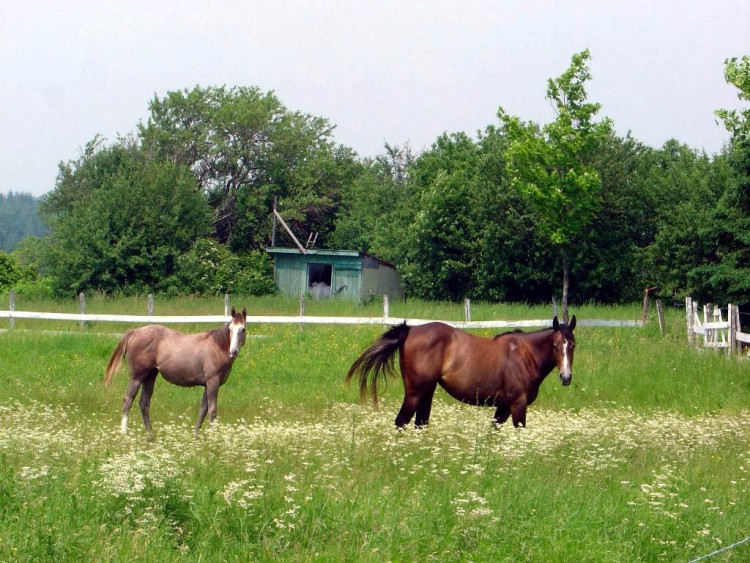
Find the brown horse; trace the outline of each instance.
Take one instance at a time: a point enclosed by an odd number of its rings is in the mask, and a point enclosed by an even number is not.
[[[124,434],[127,430],[128,415],[135,397],[141,388],[141,394],[139,404],[146,430],[152,433],[149,408],[156,378],[159,373],[170,383],[185,387],[200,386],[205,387],[195,429],[196,436],[208,412],[210,416],[210,422],[214,421],[217,411],[217,400],[219,388],[228,378],[234,361],[246,339],[246,308],[238,314],[233,306],[231,313],[231,320],[221,328],[197,334],[187,335],[159,325],[151,325],[126,331],[109,360],[104,381],[109,384],[126,356],[131,372],[131,379],[123,400],[121,429]]]
[[[347,383],[358,373],[360,382],[360,396],[365,398],[369,383],[374,404],[377,404],[377,382],[382,375],[395,375],[394,356],[399,351],[400,368],[404,387],[404,401],[394,423],[399,427],[407,425],[416,412],[416,427],[428,424],[434,391],[439,383],[454,399],[474,405],[496,407],[494,418],[496,423],[503,424],[511,414],[514,426],[526,426],[526,408],[536,399],[541,382],[557,366],[563,386],[570,385],[575,341],[573,332],[577,320],[574,315],[569,325],[559,323],[555,316],[552,328],[526,333],[520,331],[504,333],[492,339],[472,335],[444,324],[435,322],[413,327],[402,324],[388,330],[352,364],[346,378]]]

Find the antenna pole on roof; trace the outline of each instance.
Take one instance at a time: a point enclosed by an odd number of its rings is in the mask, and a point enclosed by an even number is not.
[[[285,229],[293,240],[300,251],[304,254],[306,254],[306,250],[304,246],[303,247],[299,241],[288,226],[283,219],[276,210],[274,207],[273,212],[274,217],[278,219],[281,224]]]
[[[277,206],[278,200],[278,196],[274,196],[274,200],[273,207],[274,214],[272,215],[273,219],[273,222],[271,238],[271,247],[275,247],[276,229],[276,218],[275,214]]]

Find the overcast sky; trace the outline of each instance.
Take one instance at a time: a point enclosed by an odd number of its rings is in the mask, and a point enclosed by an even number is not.
[[[712,112],[718,108],[744,107],[723,77],[723,60],[750,54],[750,2],[746,0],[648,0],[607,2],[590,0],[379,1],[79,0],[12,0],[3,3],[0,31],[0,192],[19,191],[40,195],[54,188],[58,162],[78,158],[82,147],[98,133],[112,141],[148,118],[148,101],[171,91],[199,86],[256,86],[264,91],[273,90],[288,109],[325,117],[335,126],[335,140],[368,157],[381,153],[385,142],[400,145],[408,142],[416,152],[428,148],[441,133],[463,131],[471,135],[497,121],[497,106],[523,119],[546,123],[555,117],[545,97],[547,79],[564,73],[574,53],[590,48],[592,80],[588,87],[589,100],[602,103],[601,115],[612,119],[619,134],[628,134],[655,148],[672,138],[710,154],[718,152],[729,137]]]

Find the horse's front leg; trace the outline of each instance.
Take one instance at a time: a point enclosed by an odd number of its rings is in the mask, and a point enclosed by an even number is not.
[[[197,438],[200,427],[205,419],[208,409],[207,389],[204,389],[204,392],[202,398],[197,421],[195,427],[194,431]]]
[[[200,428],[207,414],[208,414],[210,423],[213,423],[217,415],[217,406],[218,392],[220,384],[217,378],[212,378],[207,381],[200,409],[198,420],[195,429],[195,434],[197,435]]]
[[[141,394],[139,404],[145,427],[148,434],[152,434],[152,427],[150,419],[150,401],[154,390],[155,382],[158,372],[153,372],[142,382]]]
[[[521,401],[520,400],[511,405],[511,411],[512,419],[514,427],[526,427],[526,419],[527,403],[525,400]]]

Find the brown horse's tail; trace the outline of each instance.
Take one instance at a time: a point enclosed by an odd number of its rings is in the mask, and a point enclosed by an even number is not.
[[[120,367],[125,353],[126,354],[128,342],[135,330],[132,329],[125,332],[113,353],[108,363],[104,380],[105,385],[109,385],[113,377]]]
[[[346,382],[349,383],[355,374],[359,373],[360,398],[364,401],[368,388],[368,380],[372,396],[373,404],[377,408],[378,400],[377,383],[380,376],[395,376],[394,358],[397,351],[400,351],[411,329],[405,322],[388,330],[353,363],[346,376]]]

